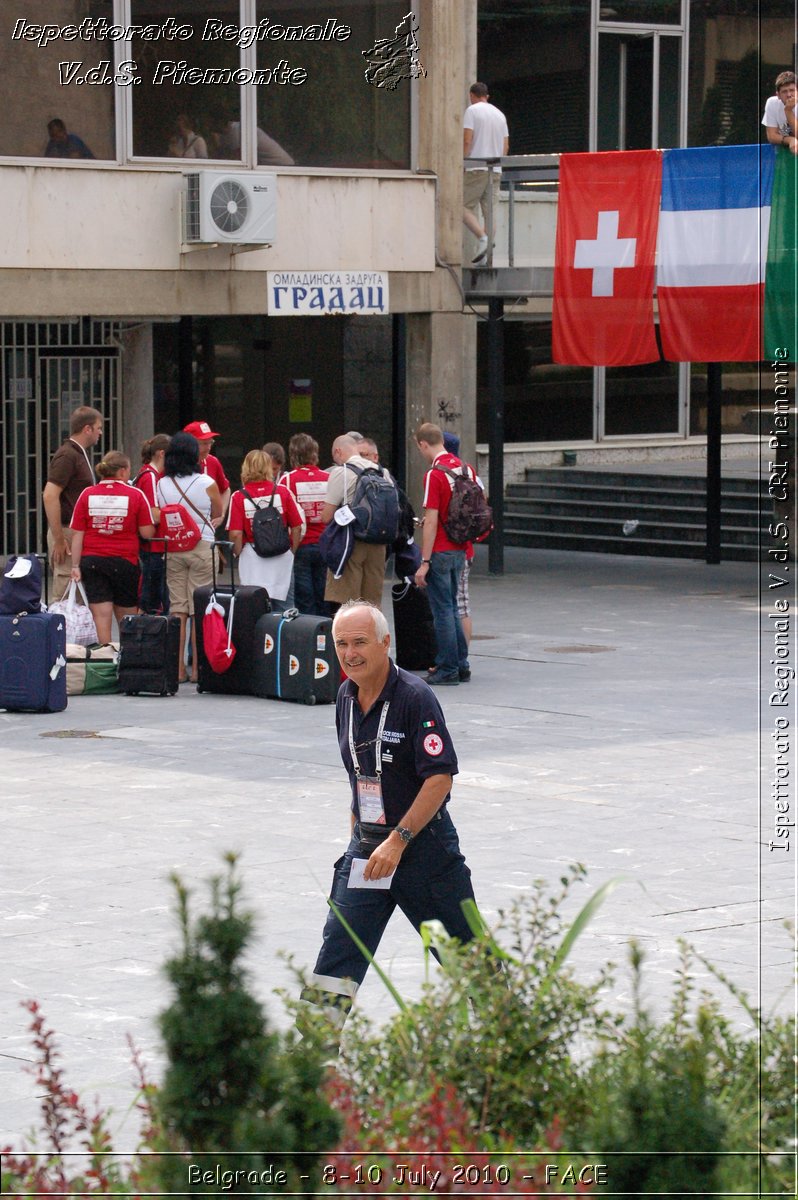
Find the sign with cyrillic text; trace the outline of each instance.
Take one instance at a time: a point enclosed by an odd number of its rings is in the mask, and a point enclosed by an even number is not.
[[[298,272],[267,272],[268,316],[327,315],[386,315],[389,311],[389,277],[387,272],[361,271],[302,271]]]

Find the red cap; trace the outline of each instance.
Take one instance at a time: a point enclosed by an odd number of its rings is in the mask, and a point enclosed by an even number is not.
[[[219,437],[220,435],[212,430],[209,424],[203,421],[193,421],[184,428],[184,432],[192,435],[198,440],[207,440]]]

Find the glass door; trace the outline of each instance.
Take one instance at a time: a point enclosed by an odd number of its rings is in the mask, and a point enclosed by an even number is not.
[[[633,4],[631,0],[615,0],[611,7],[593,0],[590,149],[596,151],[622,151],[677,147],[685,144],[687,5],[679,0]],[[688,374],[685,365],[660,362],[638,367],[594,369],[595,438],[599,439],[617,437],[687,436],[688,426]]]
[[[599,30],[598,37],[596,102],[594,120],[596,150],[627,150],[674,147],[681,144],[681,34],[635,27],[623,30]]]

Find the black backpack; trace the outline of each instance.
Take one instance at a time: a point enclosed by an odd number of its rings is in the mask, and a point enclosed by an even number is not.
[[[400,511],[398,490],[396,484],[382,473],[381,468],[362,468],[350,463],[344,465],[356,473],[357,480],[353,497],[349,504],[355,516],[354,533],[355,538],[366,542],[390,545],[396,540],[399,528]]]
[[[446,472],[454,482],[446,519],[442,522],[449,540],[457,544],[478,541],[489,533],[493,526],[492,510],[487,502],[484,491],[479,483],[471,477],[466,466],[462,465],[462,473],[457,473],[451,469],[438,464],[435,468]]]
[[[276,488],[272,491],[268,504],[260,505],[243,486],[240,491],[253,505],[255,509],[252,518],[252,529],[253,547],[258,557],[269,558],[283,554],[291,548],[291,540],[281,512],[275,505]]]

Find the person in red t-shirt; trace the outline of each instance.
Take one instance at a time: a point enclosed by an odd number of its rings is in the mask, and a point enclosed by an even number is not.
[[[452,454],[446,452],[440,427],[431,423],[423,423],[415,434],[418,449],[431,468],[425,477],[423,531],[422,538],[422,563],[415,576],[416,585],[427,589],[434,622],[437,646],[435,670],[427,675],[426,682],[436,686],[450,686],[469,681],[471,676],[467,645],[457,608],[459,580],[464,567],[467,543],[457,544],[451,541],[446,533],[445,524],[454,483],[447,470],[476,477],[473,469]]]
[[[303,614],[330,616],[329,606],[324,599],[326,568],[319,551],[318,542],[326,526],[321,517],[324,506],[329,478],[327,472],[318,467],[319,445],[308,433],[297,433],[291,439],[289,445],[289,458],[292,469],[282,478],[282,483],[293,495],[303,513],[306,525],[305,532],[294,558],[294,596],[297,609]]]
[[[247,454],[242,464],[241,477],[243,488],[233,494],[229,515],[228,530],[239,565],[239,575],[242,585],[265,587],[270,597],[273,612],[283,612],[291,582],[294,554],[302,535],[303,519],[292,494],[283,486],[275,484],[271,478],[272,468],[269,456],[261,450],[254,450]],[[253,547],[252,518],[256,507],[263,507],[274,492],[274,506],[281,514],[284,523],[290,534],[291,548],[282,554],[267,558],[258,557]]]
[[[221,462],[216,456],[210,453],[214,440],[221,435],[211,430],[209,423],[202,421],[193,421],[184,428],[184,432],[189,433],[198,440],[200,453],[199,458],[201,472],[210,476],[217,485],[222,500],[222,516],[211,521],[215,528],[222,524],[230,502],[231,494],[231,487]]]
[[[117,451],[110,451],[97,466],[96,473],[102,482],[85,489],[78,498],[72,517],[72,562],[71,579],[83,583],[95,623],[99,642],[111,642],[112,616],[120,623],[123,617],[137,613],[139,578],[139,538],[150,539],[155,533],[151,509],[142,492],[129,483],[131,466],[129,458]]]
[[[165,543],[158,540],[144,543],[140,545],[141,591],[139,606],[142,613],[169,615],[169,596],[166,584]],[[164,458],[171,439],[167,434],[157,434],[142,443],[141,451],[142,467],[133,483],[144,495],[153,513],[153,521],[157,526],[159,511],[156,491],[158,480],[162,478]]]

